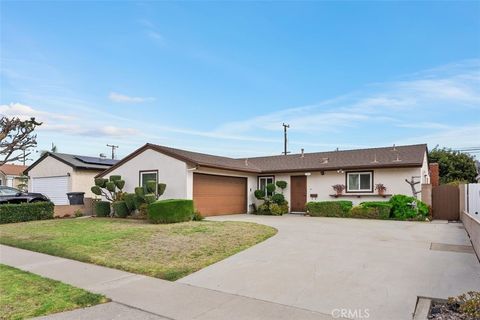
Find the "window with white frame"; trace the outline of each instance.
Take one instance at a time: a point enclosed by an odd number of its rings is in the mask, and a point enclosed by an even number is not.
[[[157,185],[158,179],[158,171],[140,171],[140,178],[139,185],[145,189],[146,189],[147,181],[154,180]]]
[[[267,191],[266,186],[271,183],[274,183],[274,177],[272,176],[266,176],[262,177],[258,177],[258,189],[263,190],[267,196]],[[270,192],[269,196],[272,195]]]
[[[373,172],[347,172],[347,192],[373,192]]]

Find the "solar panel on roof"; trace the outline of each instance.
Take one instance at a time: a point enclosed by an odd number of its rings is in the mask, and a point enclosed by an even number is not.
[[[118,160],[111,159],[107,159],[95,157],[83,156],[75,156],[75,158],[85,163],[103,165],[114,165]]]

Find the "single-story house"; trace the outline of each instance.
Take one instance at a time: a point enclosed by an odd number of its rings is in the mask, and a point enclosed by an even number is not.
[[[65,205],[69,203],[67,196],[67,192],[84,192],[86,197],[92,197],[94,196],[90,189],[94,184],[94,177],[98,174],[114,165],[118,160],[61,153],[47,152],[25,170],[25,174],[29,176],[28,188],[29,192],[36,192],[41,193],[49,197],[55,205]]]
[[[18,188],[19,184],[22,184],[21,176],[25,169],[27,169],[27,166],[22,165],[10,164],[5,164],[1,166],[0,167],[0,185],[8,186],[11,187]]]
[[[285,198],[289,203],[291,212],[304,212],[306,202],[341,199],[351,200],[355,203],[370,200],[387,200],[391,194],[412,194],[410,185],[404,181],[413,177],[422,183],[429,183],[429,174],[426,144],[352,150],[294,154],[236,159],[232,158],[188,151],[148,143],[97,176],[121,175],[126,182],[124,190],[132,193],[135,187],[145,185],[146,180],[154,180],[168,184],[162,199],[177,198],[193,199],[196,209],[205,216],[221,214],[245,213],[251,210],[251,204],[257,203],[253,192],[258,189],[265,189],[267,184],[280,180],[286,181],[288,185],[284,192]],[[337,196],[331,186],[336,184],[343,184],[347,187],[343,195]],[[381,196],[374,190],[377,183],[383,183],[387,189],[385,195]]]

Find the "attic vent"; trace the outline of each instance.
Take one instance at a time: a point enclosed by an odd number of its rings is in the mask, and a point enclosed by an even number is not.
[[[373,159],[372,163],[377,163],[380,161],[377,160],[377,156],[375,152],[374,157],[374,161]]]
[[[397,145],[393,144],[393,148],[392,151],[397,151],[396,146]]]
[[[321,159],[322,163],[323,164],[327,164],[329,162],[329,158],[323,158]]]
[[[304,148],[302,148],[301,151],[301,157],[304,158]]]
[[[249,158],[245,159],[245,166],[248,166],[248,159]]]
[[[399,156],[398,152],[395,160],[392,161],[395,162],[399,162],[403,160],[400,160]]]

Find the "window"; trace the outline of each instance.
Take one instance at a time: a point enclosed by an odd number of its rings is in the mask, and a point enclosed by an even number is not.
[[[0,195],[7,196],[14,196],[20,192],[19,190],[13,188],[7,187],[2,187],[0,190]]]
[[[263,190],[267,195],[267,191],[266,186],[271,183],[274,183],[274,177],[272,176],[266,176],[264,177],[258,177],[258,189]],[[269,193],[268,196],[271,196],[272,194],[273,193]]]
[[[146,189],[147,181],[153,180],[154,181],[158,184],[158,171],[140,171],[140,180],[139,185]]]
[[[371,172],[348,172],[347,175],[347,192],[373,192],[373,184],[372,180],[373,173]]]

